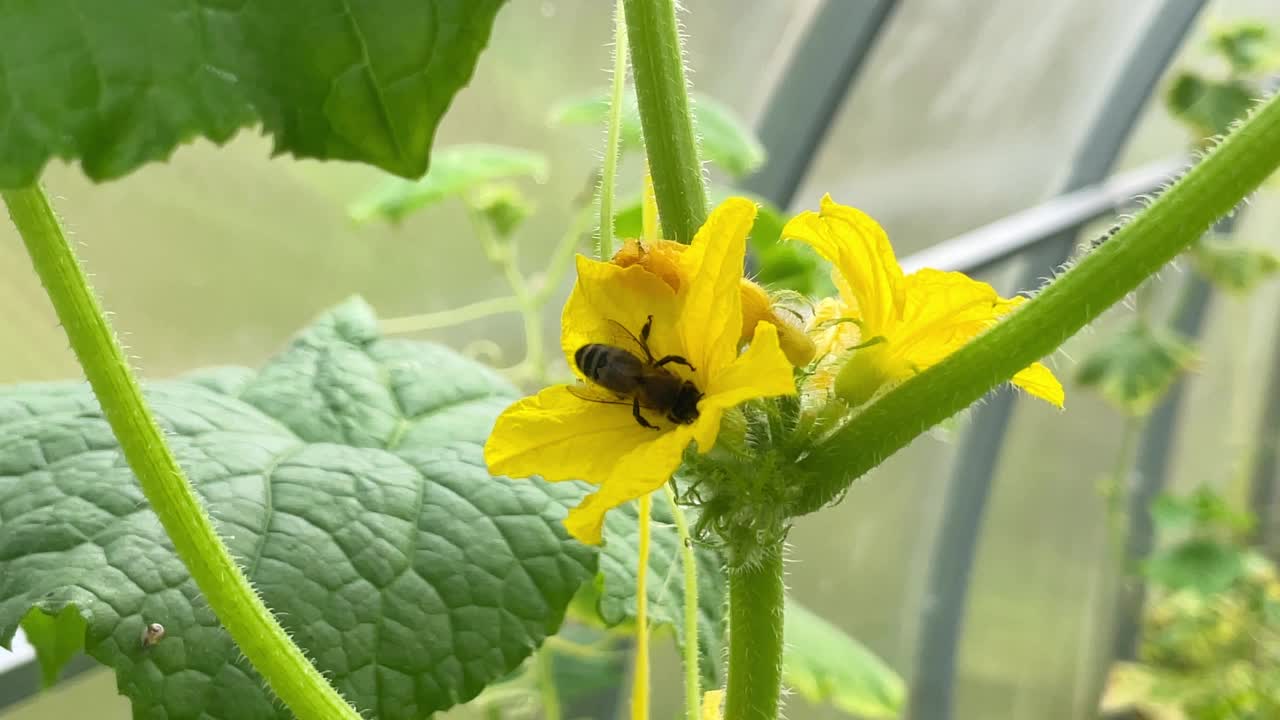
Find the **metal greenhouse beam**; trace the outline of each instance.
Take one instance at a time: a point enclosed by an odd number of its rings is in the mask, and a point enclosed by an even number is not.
[[[1006,389],[989,397],[987,402],[974,410],[970,426],[962,442],[947,483],[942,522],[934,547],[920,618],[920,640],[917,648],[908,712],[913,720],[949,720],[953,715],[953,692],[958,652],[969,584],[981,527],[999,455],[1013,409],[1014,394]],[[1159,80],[1204,5],[1203,0],[1166,0],[1157,12],[1100,106],[1100,110],[1075,158],[1062,192],[1070,192],[1105,179]],[[1017,287],[1027,290],[1069,257],[1079,226],[1054,235],[1025,254]]]
[[[757,131],[768,153],[768,163],[744,183],[744,189],[768,200],[784,210],[791,202],[876,39],[896,4],[895,0],[827,0],[814,15],[770,98]]]
[[[1073,232],[1081,226],[1132,204],[1135,197],[1154,193],[1174,179],[1187,165],[1187,157],[1177,157],[1155,162],[1111,177],[1100,183],[1066,193],[931,246],[901,259],[904,272],[910,273],[923,268],[958,271],[970,274],[979,273],[1044,242],[1048,238],[1063,232]]]

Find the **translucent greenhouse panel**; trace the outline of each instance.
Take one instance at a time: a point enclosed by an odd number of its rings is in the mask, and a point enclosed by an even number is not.
[[[1025,3],[1008,0],[984,4],[980,13],[967,3],[930,0],[900,4],[854,86],[795,202],[811,207],[825,191],[867,210],[885,225],[901,253],[916,250],[1039,201],[1054,191],[1102,98],[1101,94],[1159,3],[1151,1],[1118,4],[1101,0],[1067,3]]]
[[[1159,4],[1085,2],[1046,7],[995,2],[986,13],[965,13],[960,3],[902,4],[876,48],[796,201],[810,207],[824,191],[866,209],[881,221],[903,255],[1038,202],[1057,190],[1086,126],[1100,110],[1100,95]],[[1084,352],[1123,326],[1132,311],[1121,308],[1108,315],[1049,360],[1067,384],[1068,412],[1061,414],[1032,403],[1019,403],[998,468],[969,595],[955,686],[954,717],[1080,719],[1096,717],[1094,701],[1112,639],[1107,621],[1115,601],[1114,549],[1099,485],[1112,472],[1122,419],[1099,399],[1070,381]],[[799,566],[792,573],[797,595],[863,639],[906,674],[912,669],[921,607],[946,600],[924,596],[923,587],[953,445],[923,438],[852,488],[842,507],[800,523],[792,537],[800,564],[834,565],[834,572],[813,579]],[[1259,385],[1274,357],[1276,288],[1269,288],[1244,303],[1216,300],[1207,320],[1203,373],[1193,377],[1171,460],[1176,486],[1186,488],[1220,467],[1222,459],[1246,446],[1262,400]],[[1186,147],[1184,134],[1154,101],[1118,168],[1131,168],[1176,154]],[[1264,2],[1212,3],[1180,55],[1199,54],[1205,27],[1216,19],[1258,17],[1280,26],[1280,7]],[[1274,198],[1257,198],[1240,230],[1240,241],[1276,245],[1275,228],[1280,226]],[[1186,262],[1162,275],[1157,300],[1165,311],[1189,267]],[[1008,287],[1009,265],[984,278]]]

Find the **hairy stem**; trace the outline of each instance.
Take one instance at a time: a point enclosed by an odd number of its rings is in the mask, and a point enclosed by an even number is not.
[[[668,239],[689,243],[706,218],[707,200],[697,142],[689,107],[688,87],[685,76],[681,39],[678,31],[674,0],[623,0],[632,59],[632,71],[648,160],[653,176],[663,228]]]
[[[293,714],[306,720],[361,719],[359,715],[309,662],[259,598],[217,534],[145,402],[138,383],[43,190],[35,184],[21,189],[1,193],[76,355],[129,464],[138,479],[146,497],[204,598],[250,663]]]
[[[736,720],[778,720],[782,677],[784,610],[783,556],[781,547],[765,550],[759,563],[729,569],[729,667],[724,717]]]
[[[609,260],[613,255],[614,224],[613,217],[613,203],[619,154],[622,112],[626,79],[627,57],[627,29],[624,15],[623,0],[617,0],[615,14],[614,64],[606,136],[606,146],[601,177],[598,257],[602,260]]]
[[[683,624],[684,628],[683,656],[686,710],[686,720],[698,720],[700,713],[700,703],[701,695],[699,665],[698,611],[699,607],[696,558],[686,516],[678,503],[671,483],[666,483],[664,488],[676,527],[680,547],[684,586]]]
[[[634,655],[635,666],[631,702],[631,720],[649,720],[649,636],[647,622],[647,582],[650,545],[650,531],[652,500],[651,494],[647,493],[639,498],[637,569],[636,600],[636,645]]]
[[[1052,353],[1062,343],[1182,252],[1280,166],[1280,96],[1273,96],[1208,155],[1112,237],[992,329],[936,365],[916,375],[869,404],[797,464],[797,471],[808,481],[791,511],[795,515],[816,511],[838,497],[854,481],[928,429],[966,407],[1031,363]]]

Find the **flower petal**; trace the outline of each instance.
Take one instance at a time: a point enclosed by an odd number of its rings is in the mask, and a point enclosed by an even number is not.
[[[639,336],[649,315],[654,317],[648,346],[655,356],[682,353],[682,341],[677,330],[678,310],[675,291],[660,277],[639,264],[625,267],[593,260],[580,255],[577,259],[578,278],[565,305],[562,315],[561,345],[569,367],[581,377],[574,359],[575,352],[585,344],[600,343],[617,345],[643,357],[637,341],[627,335]]]
[[[844,281],[841,292],[852,296],[844,299],[857,307],[865,335],[872,336],[889,332],[904,304],[905,292],[902,272],[883,228],[872,218],[859,210],[833,202],[829,194],[822,198],[820,213],[805,212],[789,221],[782,231],[782,237],[799,240],[808,244],[833,265]]]
[[[601,483],[600,489],[586,498],[576,507],[571,510],[563,523],[569,533],[581,542],[594,545],[601,543],[604,518],[607,511],[659,488],[668,481],[679,464],[692,435],[692,426],[682,425],[660,434],[654,433],[655,437],[623,454],[613,456],[615,470],[609,478]]]
[[[618,458],[638,447],[653,443],[661,434],[640,426],[633,417],[630,406],[586,401],[572,394],[567,385],[556,385],[516,402],[500,415],[485,445],[485,459],[491,473],[516,477],[539,475],[552,482],[577,479],[601,484],[627,468],[619,467]],[[631,472],[643,469],[631,468]]]
[[[1050,403],[1059,409],[1064,409],[1065,393],[1063,387],[1049,368],[1038,362],[1015,374],[1011,381],[1016,386],[1022,389],[1031,395]]]
[[[889,347],[895,357],[917,372],[934,365],[972,340],[1026,300],[1022,296],[1004,300],[989,284],[970,278],[962,273],[924,269],[906,277],[907,298],[900,335],[890,340]],[[1012,382],[1029,393],[1061,408],[1064,401],[1064,388],[1047,367],[1037,362],[1015,375]]]
[[[753,338],[746,351],[712,378],[699,408],[709,405],[728,408],[756,398],[796,394],[793,369],[780,346],[777,327],[763,321],[757,324]]]
[[[679,330],[683,338],[684,356],[695,366],[702,388],[722,368],[728,365],[736,356],[742,321],[740,282],[743,277],[747,236],[752,228],[757,211],[756,204],[744,198],[729,198],[714,209],[695,237],[689,249],[680,256],[681,263],[685,265],[690,282],[681,292],[682,313]]]
[[[989,284],[970,278],[962,273],[923,269],[905,278],[906,298],[901,326],[888,339],[894,356],[905,361],[919,371],[936,364],[994,324],[1007,304]]]
[[[698,407],[700,416],[693,426],[693,439],[697,441],[699,453],[709,452],[714,446],[724,411],[752,399],[795,394],[796,390],[792,366],[780,346],[777,328],[762,320],[756,327],[754,336],[746,351],[712,378]]]

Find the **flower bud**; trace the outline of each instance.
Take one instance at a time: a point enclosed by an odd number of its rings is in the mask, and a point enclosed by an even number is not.
[[[781,319],[774,310],[772,299],[764,288],[750,280],[743,278],[740,283],[742,303],[742,325],[740,342],[749,342],[753,337],[757,324],[762,321],[770,323],[778,329],[780,347],[793,366],[804,367],[815,357],[815,345],[805,332]]]

